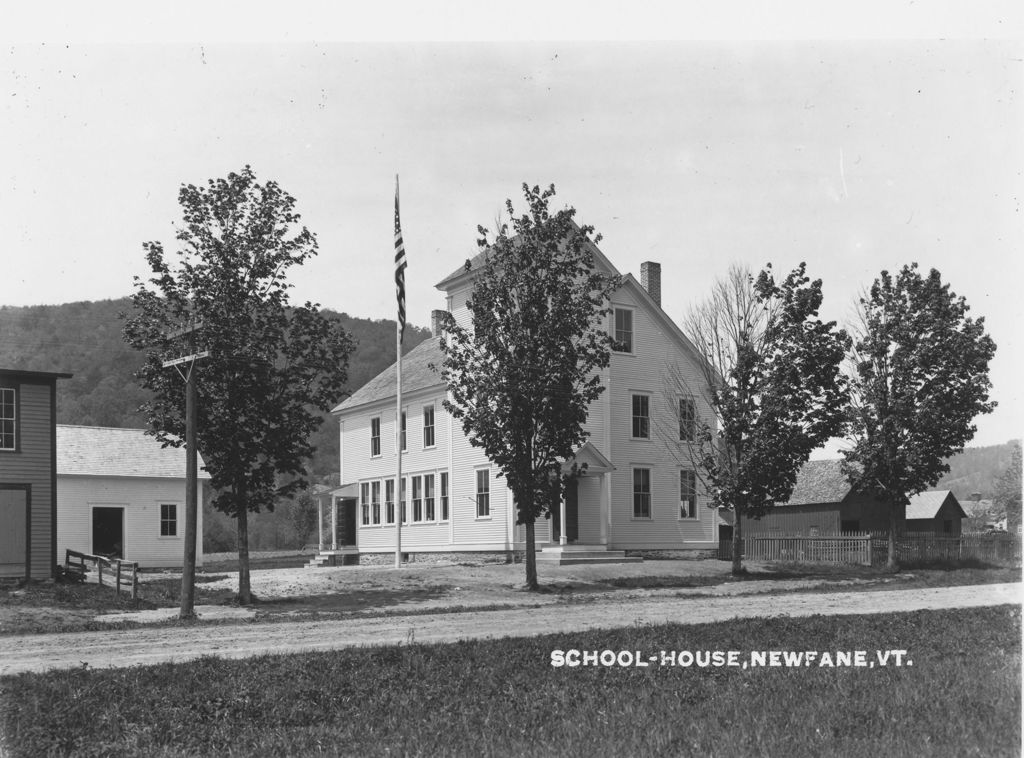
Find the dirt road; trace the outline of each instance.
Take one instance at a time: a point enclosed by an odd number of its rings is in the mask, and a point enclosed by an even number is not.
[[[784,594],[764,596],[685,598],[669,592],[643,598],[485,611],[305,622],[146,628],[97,632],[0,637],[0,674],[78,667],[119,667],[194,659],[208,654],[237,659],[267,653],[285,653],[419,642],[448,642],[457,640],[577,632],[586,630],[668,622],[703,623],[748,617],[864,614],[1022,603],[1021,583],[880,591]]]

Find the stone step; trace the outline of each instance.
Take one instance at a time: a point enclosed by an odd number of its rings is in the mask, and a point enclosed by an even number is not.
[[[536,561],[546,563],[554,563],[558,565],[567,565],[597,563],[629,563],[642,562],[642,557],[627,557],[624,550],[580,549],[567,549],[549,548],[538,552]]]

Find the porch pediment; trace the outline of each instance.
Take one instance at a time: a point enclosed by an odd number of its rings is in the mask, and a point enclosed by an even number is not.
[[[615,468],[607,458],[588,441],[577,450],[573,457],[562,464],[562,472],[569,473],[575,464],[582,467],[586,464],[584,476],[588,476],[604,474],[615,470]]]

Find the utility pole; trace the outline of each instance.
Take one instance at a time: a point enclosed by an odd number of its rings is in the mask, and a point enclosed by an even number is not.
[[[210,355],[204,351],[167,361],[162,364],[164,368],[187,364],[187,370],[183,373],[181,369],[177,369],[186,381],[186,482],[185,537],[179,619],[194,618],[195,576],[197,544],[198,498],[197,399],[195,362]],[[189,326],[169,334],[168,339],[188,335],[191,350],[194,333],[202,327],[202,322],[195,322]]]

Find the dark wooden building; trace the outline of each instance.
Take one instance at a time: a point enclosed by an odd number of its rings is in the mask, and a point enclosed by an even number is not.
[[[890,526],[888,506],[868,496],[854,491],[842,471],[840,460],[808,461],[800,470],[794,490],[788,502],[777,504],[761,519],[744,518],[743,527],[746,536],[792,535],[812,536],[852,532],[888,532]],[[902,533],[906,527],[905,513],[901,510],[897,515],[897,532]]]
[[[56,381],[62,378],[70,378],[71,374],[0,369],[0,577],[43,579],[52,577],[57,563],[56,550]]]
[[[923,533],[946,537],[960,537],[962,532],[962,520],[967,516],[954,494],[948,490],[923,492],[911,497],[906,510],[906,528],[908,533]]]

